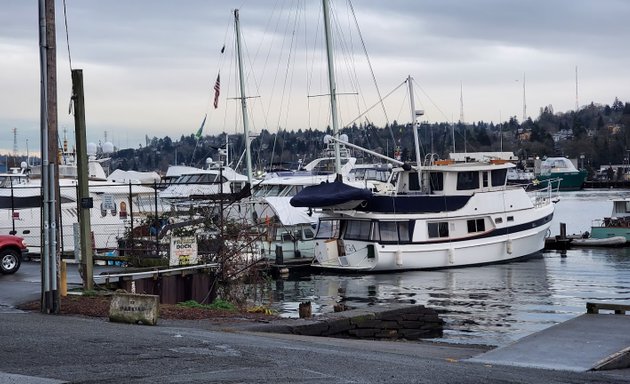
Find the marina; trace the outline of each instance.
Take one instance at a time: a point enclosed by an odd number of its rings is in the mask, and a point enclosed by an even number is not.
[[[271,282],[267,296],[268,305],[286,317],[298,317],[299,302],[311,301],[315,316],[331,312],[336,303],[344,303],[348,309],[399,303],[420,304],[436,309],[445,322],[443,338],[437,340],[453,343],[504,345],[528,335],[586,313],[586,302],[607,302],[630,304],[630,248],[597,248],[581,247],[562,251],[546,251],[525,261],[462,268],[371,274],[340,274],[310,273],[290,276],[286,279]],[[609,214],[611,200],[629,192],[621,190],[586,190],[577,192],[562,192],[551,225],[551,235],[558,235],[560,222],[567,223],[567,233],[578,233],[590,229],[592,219]]]

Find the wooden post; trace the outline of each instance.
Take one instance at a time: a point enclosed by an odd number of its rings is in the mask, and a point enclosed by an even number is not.
[[[310,318],[312,315],[312,308],[310,300],[309,302],[303,302],[299,304],[299,318]]]
[[[60,267],[60,281],[59,292],[61,297],[66,297],[67,295],[67,267],[66,262],[65,260],[61,260]]]
[[[91,234],[91,228],[90,209],[92,208],[93,202],[89,195],[88,176],[89,173],[86,134],[83,81],[82,69],[75,69],[70,73],[72,74],[73,94],[72,96],[75,116],[75,137],[77,149],[78,197],[77,201],[79,216],[80,233],[81,255],[81,273],[85,290],[93,290],[93,240]]]
[[[565,238],[566,240],[566,223],[560,223],[560,239],[564,240]]]

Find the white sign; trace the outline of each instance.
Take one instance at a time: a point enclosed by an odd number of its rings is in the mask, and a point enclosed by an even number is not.
[[[114,196],[110,194],[103,194],[102,199],[102,209],[105,210],[112,210],[116,209],[116,206],[114,200]]]
[[[198,253],[196,237],[171,237],[170,250],[169,266],[193,265],[198,263]]]

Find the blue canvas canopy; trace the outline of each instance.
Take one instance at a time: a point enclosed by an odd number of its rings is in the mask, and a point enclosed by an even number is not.
[[[340,181],[326,182],[316,185],[306,187],[299,192],[290,200],[290,204],[294,207],[327,208],[337,207],[351,208],[366,200],[372,196],[372,192],[364,188],[357,188],[346,184]],[[352,207],[347,207],[348,204],[355,205]]]

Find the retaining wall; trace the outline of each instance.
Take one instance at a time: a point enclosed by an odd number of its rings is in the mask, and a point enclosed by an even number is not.
[[[442,337],[444,321],[440,318],[435,310],[419,305],[394,305],[396,306],[376,307],[351,310],[323,315],[308,319],[294,319],[277,321],[264,326],[257,326],[250,330],[256,331],[295,334],[301,335],[367,339],[395,339],[416,340],[426,338]]]

